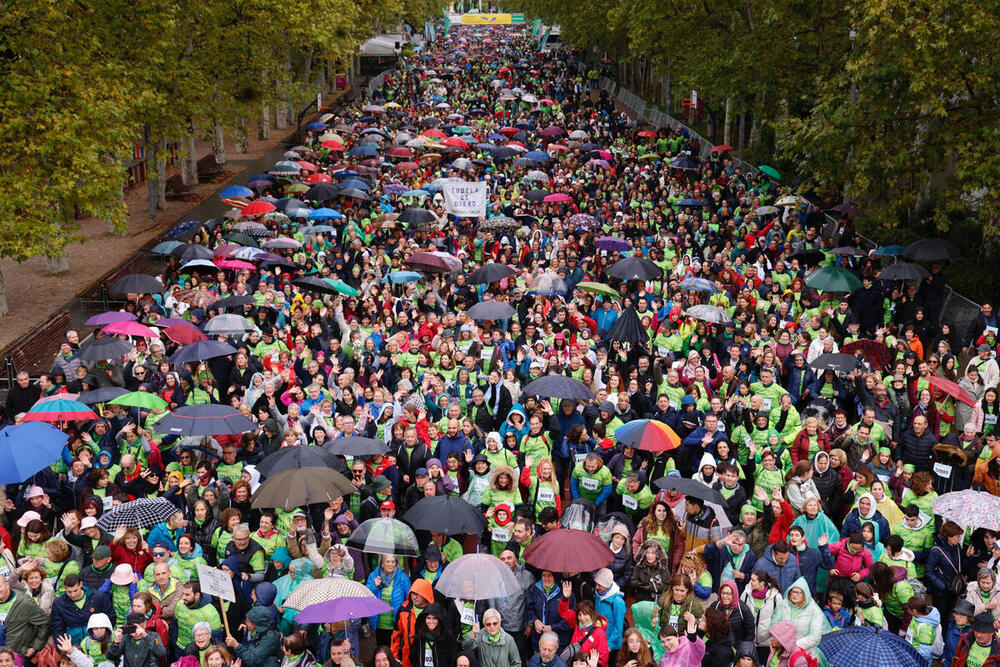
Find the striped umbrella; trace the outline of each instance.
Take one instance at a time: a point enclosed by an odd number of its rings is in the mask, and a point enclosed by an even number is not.
[[[108,532],[112,532],[120,526],[141,529],[150,528],[156,524],[164,522],[180,510],[168,500],[161,497],[154,498],[138,498],[132,501],[115,506],[101,516],[98,521],[98,527]]]
[[[73,400],[58,399],[37,402],[25,415],[23,422],[55,422],[90,419],[97,419],[97,415],[86,404]]]
[[[634,447],[644,451],[659,452],[669,451],[678,448],[681,444],[681,439],[668,425],[655,420],[644,419],[632,421],[618,428],[614,435],[616,440],[623,445]]]

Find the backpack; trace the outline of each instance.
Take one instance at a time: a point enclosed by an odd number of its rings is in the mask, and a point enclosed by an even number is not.
[[[818,663],[818,659],[813,656],[809,652],[802,649],[799,649],[790,655],[788,662],[789,667],[794,667],[796,662],[799,658],[803,658],[806,660],[808,667],[817,667]]]

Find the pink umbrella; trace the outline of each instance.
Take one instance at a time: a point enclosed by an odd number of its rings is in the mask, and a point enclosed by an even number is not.
[[[122,321],[110,324],[103,328],[102,332],[108,334],[115,334],[147,338],[158,338],[158,334],[150,328],[140,323],[133,321]]]
[[[563,193],[554,193],[548,195],[544,197],[543,201],[546,203],[555,203],[570,202],[573,200],[567,194]]]
[[[71,393],[57,393],[47,396],[41,397],[36,401],[36,405],[45,402],[55,400],[70,400],[74,401],[78,399],[79,394]]]
[[[236,244],[235,244],[221,244],[215,248],[214,253],[216,257],[228,257],[234,252],[244,247]]]
[[[319,170],[312,162],[301,160],[296,162],[301,168],[307,171],[314,172]]]
[[[248,262],[236,259],[227,259],[225,260],[216,260],[215,264],[220,268],[228,270],[254,270],[255,266]]]
[[[595,151],[598,154],[600,158],[605,160],[610,161],[613,157],[611,152],[603,149],[599,149]]]

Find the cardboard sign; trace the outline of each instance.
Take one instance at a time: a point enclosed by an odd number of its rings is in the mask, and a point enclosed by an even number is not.
[[[197,564],[197,570],[202,593],[209,594],[230,602],[236,602],[235,593],[232,580],[227,574],[219,569],[213,568],[206,565]]]

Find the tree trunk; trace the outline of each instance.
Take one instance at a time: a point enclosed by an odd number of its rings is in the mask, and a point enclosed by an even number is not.
[[[730,145],[731,123],[731,98],[727,97],[725,107],[725,115],[723,135],[723,139],[722,143],[726,145]]]
[[[5,316],[9,314],[9,306],[7,298],[5,280],[2,270],[0,270],[0,316]]]
[[[301,74],[301,80],[308,85],[311,81],[312,69],[314,54],[314,50],[310,49],[305,55],[303,59]]]
[[[195,138],[193,134],[182,137],[180,144],[182,154],[181,157],[181,178],[184,185],[193,186],[198,184],[198,162],[195,145]]]
[[[46,273],[53,274],[66,273],[69,269],[68,256],[64,252],[58,255],[46,255],[45,257]]]
[[[242,117],[237,118],[234,136],[234,149],[236,153],[241,154],[247,153],[248,147],[248,136],[246,119]]]
[[[261,109],[261,114],[258,123],[258,140],[270,140],[271,136],[270,109],[268,105],[262,102]]]
[[[156,188],[157,206],[158,210],[164,210],[166,207],[166,180],[167,160],[166,137],[159,139],[158,146],[158,153],[156,163],[157,181]]]
[[[212,151],[217,163],[221,165],[226,163],[226,155],[224,131],[223,127],[217,120],[213,120],[212,129],[213,129],[212,140]]]
[[[156,168],[158,160],[158,142],[151,139],[147,128],[145,135],[145,152],[148,212],[151,218],[155,218],[159,211],[158,184],[159,175]]]
[[[109,234],[123,237],[126,236],[128,231],[127,226],[127,220],[119,227],[115,225],[113,221],[109,219],[107,222],[107,229]],[[117,196],[118,201],[124,205],[124,182],[119,189]]]

